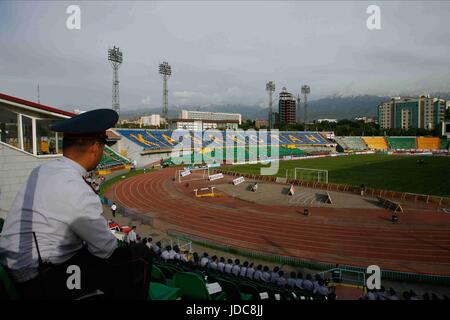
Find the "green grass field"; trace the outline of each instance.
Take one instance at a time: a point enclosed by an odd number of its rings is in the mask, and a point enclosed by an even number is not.
[[[347,184],[357,186],[363,184],[370,188],[443,196],[450,196],[450,157],[412,156],[404,156],[375,154],[373,155],[357,155],[338,157],[332,157],[303,160],[281,161],[279,170],[277,176],[285,177],[287,171],[290,178],[294,178],[295,167],[329,170],[329,183]],[[227,168],[227,170],[246,173],[259,174],[261,165],[241,165]],[[424,164],[418,164],[417,160],[423,160]]]

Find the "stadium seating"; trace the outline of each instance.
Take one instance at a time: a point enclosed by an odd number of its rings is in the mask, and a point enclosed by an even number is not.
[[[405,150],[416,149],[416,138],[414,137],[388,137],[387,139],[390,149],[399,150]]]
[[[384,137],[363,137],[364,142],[366,143],[369,149],[380,150],[387,150],[388,148],[388,146]]]
[[[335,140],[344,150],[367,150],[368,148],[361,137],[349,137],[337,136],[336,135]]]
[[[154,130],[132,129],[120,129],[114,129],[121,135],[139,145],[145,150],[166,150],[174,147],[178,143],[171,138],[172,134],[172,130]],[[274,135],[272,136],[274,140],[278,140],[279,145],[292,145],[296,146],[307,145],[326,145],[328,142],[317,132],[280,132],[278,138]],[[245,136],[242,132],[238,132],[232,136],[231,139],[236,142],[238,146],[244,146],[246,142],[253,144],[262,143],[262,140],[258,141],[258,136],[248,134]],[[204,137],[202,147],[214,147],[223,146],[224,139],[226,141],[225,137],[219,138],[211,134]],[[202,132],[197,131],[193,132],[192,131],[185,137],[199,144],[202,139]]]
[[[441,143],[439,138],[431,137],[418,137],[417,140],[417,149],[422,150],[436,150],[440,149],[440,147]]]
[[[99,166],[99,169],[104,169],[111,168],[117,166],[121,166],[125,165],[130,164],[130,161],[121,156],[120,156],[107,146],[104,147],[104,152],[101,159]]]

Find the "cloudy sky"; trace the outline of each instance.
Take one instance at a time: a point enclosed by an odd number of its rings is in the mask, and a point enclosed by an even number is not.
[[[122,110],[139,106],[160,107],[161,103],[162,82],[158,74],[158,64],[165,60],[172,65],[173,75],[169,82],[169,105],[241,104],[266,106],[265,82],[271,80],[276,83],[277,93],[283,87],[296,94],[303,83],[311,85],[311,99],[337,94],[364,94],[395,95],[401,93],[421,94],[430,91],[450,91],[450,29],[448,25],[450,2],[388,1],[359,2],[255,1],[242,2],[232,1],[108,2],[56,2],[32,1],[16,2],[0,1],[0,92],[32,100],[37,100],[36,86],[40,84],[42,103],[60,107],[79,106],[86,109],[111,106],[112,70],[107,60],[107,50],[116,44],[123,52],[124,62],[119,71]],[[67,7],[75,3],[81,8],[81,30],[70,30],[66,27]],[[368,30],[366,9],[373,3],[381,8],[381,30]]]

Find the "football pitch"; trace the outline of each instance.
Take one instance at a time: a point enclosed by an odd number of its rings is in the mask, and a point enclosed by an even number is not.
[[[328,170],[328,178],[330,183],[347,184],[357,186],[363,184],[367,187],[372,188],[431,195],[445,196],[450,197],[450,157],[414,156],[406,156],[374,154],[370,155],[357,155],[300,160],[280,161],[277,176],[284,177],[294,178],[294,168],[306,168]],[[228,170],[245,173],[260,174],[260,168],[264,165],[259,164],[255,165],[242,165],[229,167]]]

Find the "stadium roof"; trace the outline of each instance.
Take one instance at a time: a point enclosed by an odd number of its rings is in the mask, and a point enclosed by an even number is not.
[[[0,101],[3,100],[23,105],[37,109],[44,111],[51,112],[62,115],[72,117],[76,114],[53,107],[40,104],[30,101],[0,93]]]

